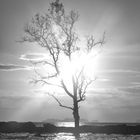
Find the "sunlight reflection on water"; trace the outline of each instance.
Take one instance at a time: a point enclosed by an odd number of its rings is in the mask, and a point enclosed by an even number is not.
[[[50,133],[41,134],[41,136],[35,136],[34,134],[24,133],[13,133],[5,134],[7,133],[4,133],[0,134],[0,140],[140,140],[140,135],[126,135],[112,134],[108,135],[106,134],[101,134],[85,133],[81,133],[79,138],[76,138],[73,133],[54,133],[48,134]]]
[[[71,133],[61,133],[57,134],[55,138],[51,140],[110,140],[103,134],[104,135],[99,134],[101,135],[96,135],[89,133],[80,134],[80,137],[76,138],[78,137],[76,137]],[[48,140],[47,138],[46,140]],[[115,138],[114,140],[116,140]]]
[[[71,133],[61,133],[57,134],[55,139],[52,140],[76,140],[75,136]]]
[[[60,126],[65,127],[74,127],[74,122],[57,122],[53,124],[59,127],[62,127]],[[80,121],[80,125],[85,125],[85,123],[81,123]]]
[[[71,133],[59,133],[57,134],[56,134],[51,137],[46,138],[45,140],[140,140],[140,135],[126,135],[128,136],[122,135],[117,135],[113,134],[109,135],[105,134],[100,134],[84,133],[80,134],[80,136],[81,137],[77,138]]]

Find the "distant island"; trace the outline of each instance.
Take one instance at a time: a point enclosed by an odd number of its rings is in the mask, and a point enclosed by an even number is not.
[[[44,121],[43,122],[53,123],[56,122],[74,122],[73,118],[67,118],[63,119],[47,119]],[[80,122],[90,122],[87,120],[82,118],[81,120],[80,118]]]

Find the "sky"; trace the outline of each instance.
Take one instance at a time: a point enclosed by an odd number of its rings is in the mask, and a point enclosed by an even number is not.
[[[140,16],[140,0],[70,0],[72,1],[65,0],[61,0],[63,3],[67,12],[71,10],[77,10],[80,16],[77,25],[77,30],[81,37],[92,34],[98,38],[102,35],[105,30],[106,34],[106,43],[103,48],[101,53],[96,57],[96,73],[97,79],[88,91],[86,101],[80,104],[80,117],[89,120],[87,121],[92,121],[96,120],[106,122],[104,121],[113,122],[133,122],[140,121],[140,62]],[[72,117],[72,112],[58,106],[54,99],[46,95],[42,94],[44,90],[44,87],[37,85],[33,85],[29,83],[30,79],[34,74],[31,63],[27,62],[28,58],[33,59],[39,59],[45,51],[41,48],[33,44],[25,44],[17,42],[22,38],[24,32],[23,29],[26,23],[28,23],[36,13],[44,13],[48,11],[50,0],[0,0],[0,121],[41,121],[52,118],[62,119]],[[61,95],[59,98],[65,103],[70,105],[71,101],[65,95]]]

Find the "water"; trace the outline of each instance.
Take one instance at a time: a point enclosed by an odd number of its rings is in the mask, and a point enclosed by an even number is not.
[[[74,122],[58,122],[54,123],[55,126],[62,127],[74,127]],[[81,122],[80,125],[84,125],[86,124]]]
[[[125,124],[129,126],[133,126],[140,125],[140,123],[107,123],[93,122],[80,122],[80,126],[84,125],[93,126],[103,126],[112,125],[116,125]],[[62,127],[74,127],[74,122],[57,122],[53,123],[55,126]]]
[[[35,136],[35,134],[23,133],[14,133],[6,134],[2,133],[0,136],[0,140],[10,140],[8,139],[13,140],[140,140],[140,135],[119,135],[113,134],[109,135],[105,134],[100,134],[84,133],[80,134],[80,136],[81,137],[77,138],[71,133],[59,133],[47,134],[43,134],[39,137]]]

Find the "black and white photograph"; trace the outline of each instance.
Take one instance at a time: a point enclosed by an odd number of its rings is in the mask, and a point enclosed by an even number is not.
[[[0,0],[0,140],[140,140],[140,0]]]

